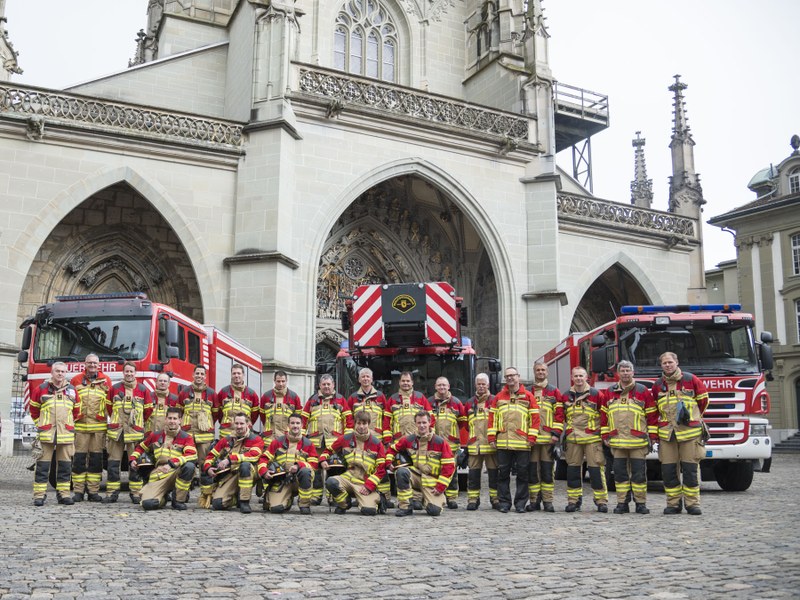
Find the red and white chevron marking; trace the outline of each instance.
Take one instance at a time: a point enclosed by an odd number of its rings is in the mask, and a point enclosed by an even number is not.
[[[458,316],[456,308],[455,296],[453,287],[446,283],[439,282],[425,285],[426,295],[426,306],[427,336],[432,345],[451,345],[457,337],[457,322]]]
[[[383,326],[381,302],[381,284],[359,286],[355,291],[356,298],[353,304],[353,321],[352,325],[354,346],[362,348],[378,346],[383,336]]]

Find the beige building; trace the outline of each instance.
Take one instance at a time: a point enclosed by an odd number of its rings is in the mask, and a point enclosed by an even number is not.
[[[61,91],[0,82],[0,191],[0,390],[12,389],[21,320],[55,295],[139,290],[194,317],[221,327],[263,355],[268,380],[276,367],[289,371],[292,386],[304,395],[312,390],[315,363],[330,358],[343,337],[337,317],[343,300],[359,283],[448,280],[465,299],[472,326],[466,331],[480,353],[498,356],[530,377],[531,361],[572,330],[584,330],[607,320],[619,304],[698,301],[705,293],[699,214],[703,199],[694,166],[681,82],[674,82],[673,173],[668,211],[653,210],[648,203],[602,200],[555,166],[554,154],[584,142],[608,125],[608,99],[558,82],[548,66],[549,36],[538,0],[271,0],[145,0],[149,19],[129,69]],[[0,413],[9,415],[8,393],[2,393]]]
[[[713,298],[717,288],[725,291],[728,300],[738,296],[744,309],[754,314],[757,331],[770,331],[775,339],[773,346],[775,362],[774,379],[768,386],[772,402],[770,417],[774,437],[780,441],[800,429],[800,136],[794,135],[791,139],[792,153],[776,165],[761,170],[749,181],[748,188],[756,194],[756,199],[724,214],[711,218],[709,223],[734,232],[738,261],[719,265],[720,274],[713,272],[708,275],[709,298]],[[732,274],[739,275],[734,281]]]

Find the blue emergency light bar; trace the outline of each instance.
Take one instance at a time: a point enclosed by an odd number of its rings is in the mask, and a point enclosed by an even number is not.
[[[138,299],[147,300],[147,295],[143,292],[114,292],[110,293],[93,294],[81,295],[73,295],[57,296],[56,301],[78,301],[95,300],[118,299]]]
[[[712,305],[640,305],[636,306],[632,305],[621,306],[621,315],[650,314],[669,312],[673,313],[686,312],[731,312],[741,310],[741,304],[716,304]]]

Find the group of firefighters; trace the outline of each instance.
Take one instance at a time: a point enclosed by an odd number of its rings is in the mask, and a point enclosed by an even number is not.
[[[624,360],[617,365],[619,381],[603,391],[590,386],[582,366],[572,369],[570,389],[562,392],[548,382],[548,366],[537,361],[530,390],[521,384],[517,368],[505,368],[505,385],[497,395],[490,394],[488,375],[476,376],[474,397],[463,401],[452,395],[446,377],[437,378],[434,395],[427,398],[415,389],[412,373],[401,373],[398,392],[388,398],[373,386],[373,372],[365,368],[359,372],[360,388],[348,398],[336,393],[332,376],[321,375],[317,392],[304,403],[289,387],[286,373],[277,371],[273,388],[260,396],[246,385],[244,366],[233,364],[230,384],[217,392],[208,387],[205,367],[195,367],[192,384],[171,394],[169,374],[159,373],[153,392],[137,380],[135,364],[125,362],[122,381],[112,386],[95,354],[85,357],[85,370],[69,381],[65,363],[53,363],[50,378],[31,390],[30,412],[38,427],[41,452],[35,463],[34,505],[43,506],[53,463],[58,503],[69,505],[82,501],[113,503],[119,498],[121,461],[128,452],[130,500],[147,511],[164,507],[185,511],[192,483],[199,469],[199,507],[223,510],[234,507],[248,514],[255,487],[261,493],[263,510],[279,514],[290,509],[296,495],[301,515],[322,502],[324,487],[337,515],[356,505],[363,515],[374,515],[393,507],[389,475],[395,478],[398,517],[422,510],[435,517],[445,508],[458,509],[456,464],[468,468],[467,511],[479,509],[483,468],[487,470],[489,502],[498,512],[554,511],[554,475],[556,450],[564,448],[567,470],[567,513],[582,509],[584,462],[587,466],[597,512],[609,512],[604,462],[611,453],[618,501],[613,513],[629,513],[632,498],[636,513],[648,514],[645,458],[657,444],[666,498],[665,514],[700,514],[699,463],[704,453],[705,429],[702,418],[709,398],[705,386],[696,376],[680,371],[677,355],[668,352],[659,357],[663,373],[650,388],[634,380],[634,365]],[[104,448],[108,453],[106,496],[100,496]],[[515,471],[517,485],[512,497],[511,480]]]

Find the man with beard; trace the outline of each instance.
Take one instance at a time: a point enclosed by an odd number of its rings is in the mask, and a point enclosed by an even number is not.
[[[173,510],[186,510],[191,482],[194,475],[197,455],[193,437],[181,429],[180,425],[183,412],[180,407],[171,406],[166,408],[163,429],[150,433],[137,447],[131,456],[130,467],[133,472],[139,470],[142,456],[147,456],[154,466],[147,484],[143,487],[141,505],[144,510],[153,510],[162,508],[166,503],[168,495],[173,492],[172,505]]]
[[[399,391],[391,396],[387,402],[385,414],[384,430],[390,432],[391,440],[395,441],[404,436],[412,434],[416,432],[415,416],[421,409],[429,413],[433,410],[426,397],[413,389],[414,382],[412,372],[404,371],[399,378]]]
[[[531,390],[539,407],[540,425],[536,443],[532,444],[529,467],[529,503],[525,511],[537,511],[543,508],[545,512],[554,512],[554,466],[553,449],[555,444],[559,443],[563,428],[564,416],[561,394],[556,387],[548,383],[548,366],[542,362],[535,362],[534,367],[534,382]]]
[[[319,391],[307,401],[302,414],[305,420],[306,434],[312,441],[316,449],[317,457],[325,449],[330,450],[336,438],[344,434],[346,424],[349,417],[346,401],[342,395],[335,393],[334,381],[332,375],[321,375],[319,383]],[[321,504],[323,491],[323,470],[317,470],[313,481],[314,494],[313,503],[317,505]]]
[[[243,365],[236,363],[231,368],[231,384],[224,387],[217,393],[217,401],[219,414],[221,415],[219,437],[222,438],[233,433],[233,415],[239,412],[243,412],[251,424],[259,417],[260,403],[258,394],[251,388],[245,385],[245,369]]]
[[[465,426],[467,419],[463,404],[459,399],[451,394],[449,380],[445,377],[438,377],[435,383],[436,392],[428,400],[433,409],[434,427],[434,433],[445,439],[448,443],[454,457],[458,455],[460,448],[460,430]],[[459,492],[458,481],[458,475],[452,477],[446,492],[446,505],[448,509],[458,509],[457,497]]]
[[[260,411],[263,424],[263,430],[262,434],[265,440],[265,446],[268,446],[272,439],[285,434],[288,429],[288,419],[291,414],[302,412],[302,401],[296,393],[288,388],[288,375],[280,370],[275,372],[273,379],[274,383],[273,389],[266,392],[262,395],[260,402]]]
[[[468,500],[467,511],[478,510],[480,503],[481,477],[483,466],[486,466],[488,477],[489,496],[492,507],[496,509],[498,504],[497,495],[497,471],[496,450],[490,446],[488,439],[488,424],[490,407],[495,397],[489,393],[489,378],[487,374],[479,373],[475,380],[476,394],[466,403],[465,408],[468,424],[468,439],[467,443],[469,472],[468,477]]]
[[[146,423],[145,429],[147,433],[157,432],[163,430],[165,426],[167,409],[177,404],[177,395],[170,392],[169,390],[171,378],[167,373],[160,373],[157,377],[154,391],[151,395],[153,403],[152,411],[149,418]]]

